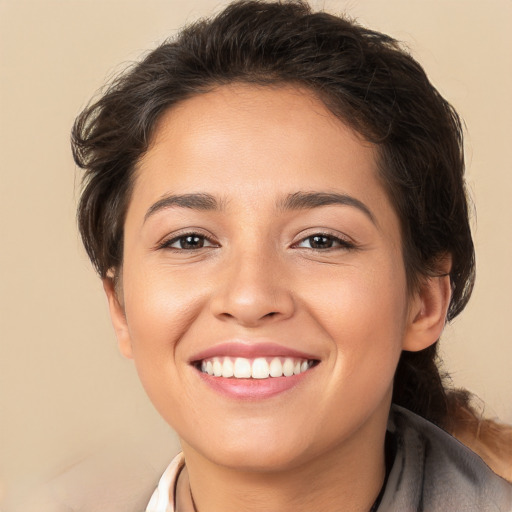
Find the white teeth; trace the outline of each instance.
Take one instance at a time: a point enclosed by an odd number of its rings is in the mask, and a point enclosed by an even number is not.
[[[233,363],[231,359],[226,357],[224,360],[222,368],[222,377],[229,378],[234,376],[234,370]]]
[[[243,358],[236,358],[234,366],[234,377],[239,378],[251,378],[251,365],[250,360]]]
[[[291,358],[286,358],[283,364],[283,373],[285,377],[292,376],[294,373],[294,362]]]
[[[264,379],[269,377],[270,372],[269,365],[265,358],[258,358],[253,361],[252,368],[252,378],[259,379]]]
[[[233,378],[245,379],[249,378],[258,379],[265,379],[271,377],[288,377],[302,373],[308,370],[313,365],[313,361],[291,358],[283,358],[275,357],[271,359],[263,357],[252,359],[242,358],[218,357],[201,361],[200,368],[202,372],[215,377]]]
[[[222,376],[222,368],[223,366],[221,362],[218,358],[214,358],[213,361],[213,375],[217,377]]]
[[[273,377],[281,377],[283,374],[283,369],[281,361],[279,358],[273,358],[270,364],[270,376]]]

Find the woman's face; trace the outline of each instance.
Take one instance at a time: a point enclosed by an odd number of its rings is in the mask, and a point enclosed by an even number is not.
[[[394,372],[411,323],[398,219],[377,176],[375,149],[335,117],[309,92],[290,87],[263,88],[232,84],[182,102],[162,117],[148,152],[139,162],[132,196],[126,217],[120,307],[110,300],[122,353],[133,358],[143,384],[156,408],[181,437],[184,449],[226,466],[245,468],[286,468],[336,450],[350,450],[351,444],[371,442],[383,436],[390,400]]]

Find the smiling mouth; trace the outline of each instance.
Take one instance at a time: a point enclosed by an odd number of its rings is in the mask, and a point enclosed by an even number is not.
[[[264,357],[250,358],[234,357],[214,357],[201,360],[194,363],[194,366],[201,372],[210,376],[237,379],[266,379],[282,377],[289,377],[303,373],[307,371],[318,364],[319,360],[287,357],[272,357],[268,358]]]

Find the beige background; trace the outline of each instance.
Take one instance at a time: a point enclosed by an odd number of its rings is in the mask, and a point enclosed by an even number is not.
[[[185,22],[212,12],[222,4],[215,0],[72,0],[50,1],[0,0],[0,287],[0,480],[6,487],[36,481],[54,475],[84,455],[106,451],[116,438],[121,449],[131,454],[144,446],[144,459],[156,473],[178,448],[173,437],[146,400],[130,362],[118,355],[99,281],[90,268],[76,234],[74,215],[78,178],[69,150],[69,131],[75,116],[108,76],[172,33]],[[471,305],[447,332],[443,343],[446,365],[457,385],[467,386],[487,402],[488,412],[512,423],[512,294],[512,126],[512,1],[508,0],[332,0],[324,3],[331,11],[345,11],[365,24],[405,41],[443,94],[455,105],[467,123],[468,180],[478,209],[478,222],[474,222],[478,260],[478,281]],[[320,8],[324,2],[316,1],[311,4]]]

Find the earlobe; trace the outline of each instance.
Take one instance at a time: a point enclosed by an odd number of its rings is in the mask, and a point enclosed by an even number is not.
[[[449,275],[447,273],[441,276],[429,277],[423,280],[418,291],[411,300],[411,306],[409,312],[408,323],[403,345],[403,350],[412,351],[419,351],[424,349],[436,342],[440,337],[444,327],[451,296],[451,284]]]
[[[119,349],[123,356],[129,358],[133,358],[132,346],[126,319],[124,308],[119,299],[118,292],[115,287],[113,279],[109,277],[103,279],[103,287],[107,297],[111,319],[117,339]]]

